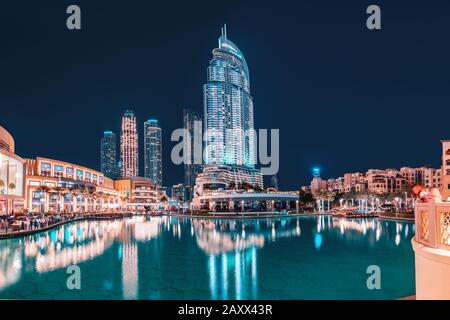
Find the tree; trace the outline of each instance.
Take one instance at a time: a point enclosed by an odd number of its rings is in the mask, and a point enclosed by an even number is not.
[[[302,190],[300,190],[299,193],[299,203],[304,205],[311,204],[315,203],[315,201],[314,197],[311,192],[306,192]]]
[[[262,192],[264,190],[259,186],[254,186],[253,190],[254,188],[254,191],[258,192]]]

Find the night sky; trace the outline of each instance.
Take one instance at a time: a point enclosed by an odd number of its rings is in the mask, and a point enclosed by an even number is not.
[[[440,139],[450,139],[450,1],[365,1],[361,0],[257,1],[155,1],[19,1],[2,2],[0,9],[0,124],[12,133],[16,141],[16,152],[23,157],[45,156],[100,169],[100,139],[104,130],[112,130],[119,135],[122,112],[128,108],[136,110],[141,151],[143,146],[143,122],[150,118],[158,118],[163,129],[163,164],[164,186],[183,182],[183,167],[171,164],[170,152],[175,143],[170,141],[171,130],[182,127],[182,109],[186,107],[203,112],[202,87],[206,80],[206,70],[223,24],[227,24],[228,36],[243,52],[249,65],[256,128],[280,128],[280,168],[278,179],[282,189],[295,189],[310,182],[312,166],[321,166],[323,177],[335,177],[351,171],[365,171],[370,168],[430,165],[440,166]],[[382,30],[372,32],[366,28],[366,7],[377,3],[382,9]],[[82,31],[71,31],[66,28],[66,7],[71,4],[80,5],[82,13]]]

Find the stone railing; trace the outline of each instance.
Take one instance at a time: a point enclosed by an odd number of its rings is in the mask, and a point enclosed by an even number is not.
[[[416,299],[420,300],[439,299],[450,300],[450,202],[437,202],[433,201],[427,202],[416,202],[415,218],[416,228],[416,235],[412,240],[412,244],[415,254],[416,290]]]
[[[428,247],[441,249],[450,250],[450,202],[437,202],[432,201],[428,202],[417,202],[415,212],[416,236],[416,241]]]

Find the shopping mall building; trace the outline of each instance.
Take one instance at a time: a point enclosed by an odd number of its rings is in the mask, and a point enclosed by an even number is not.
[[[24,168],[25,160],[16,155],[15,154],[15,145],[13,137],[4,128],[0,126],[0,216],[9,215],[21,210],[24,205]]]
[[[103,173],[78,165],[62,161],[40,157],[33,159],[26,159],[25,174],[25,208],[29,211],[37,213],[42,212],[56,213],[113,212],[118,211],[120,207],[120,197],[119,192],[114,189],[114,184],[113,180],[105,177]]]

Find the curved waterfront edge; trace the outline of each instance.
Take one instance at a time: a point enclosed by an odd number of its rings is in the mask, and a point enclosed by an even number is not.
[[[206,216],[200,215],[167,214],[164,216],[174,217],[198,219],[253,219],[270,218],[303,217],[326,216],[333,216],[329,213],[298,213],[294,214],[273,214],[251,215],[210,215]],[[109,220],[120,219],[135,216],[137,214],[125,214],[127,215],[113,216],[94,216],[82,217],[71,220],[64,221],[36,230],[32,230],[2,234],[0,236],[0,240],[12,239],[36,234],[47,231],[65,224],[86,220]],[[394,217],[379,215],[376,218],[384,220],[393,220],[414,222],[414,218]],[[357,217],[347,217],[350,218],[359,218]],[[148,216],[152,217],[152,215],[143,215]]]
[[[0,241],[9,239],[18,238],[26,236],[32,235],[51,230],[62,225],[79,221],[88,220],[111,220],[120,219],[133,216],[132,214],[125,214],[127,215],[113,216],[90,216],[82,217],[64,221],[59,222],[46,227],[34,230],[30,230],[24,231],[14,232],[0,235]]]

